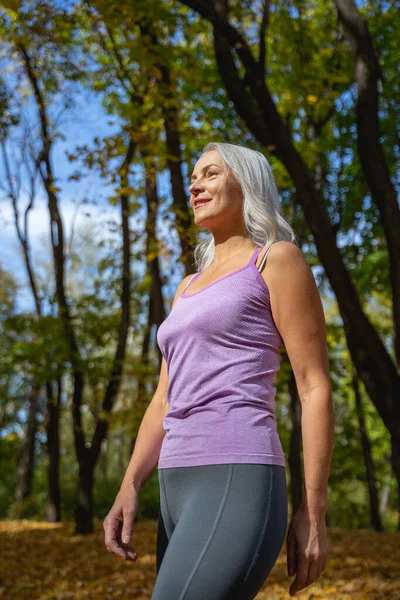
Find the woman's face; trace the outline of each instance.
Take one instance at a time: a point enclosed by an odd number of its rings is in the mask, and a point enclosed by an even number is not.
[[[192,174],[191,183],[189,187],[190,197],[190,203],[194,212],[194,220],[197,225],[213,230],[224,228],[231,225],[234,230],[237,226],[242,228],[242,193],[240,187],[230,179],[219,155],[216,151],[208,151],[201,156],[196,163]],[[206,202],[198,203],[199,199]]]

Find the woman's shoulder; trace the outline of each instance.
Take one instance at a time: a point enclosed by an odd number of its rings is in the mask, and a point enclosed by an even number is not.
[[[301,250],[297,245],[289,241],[282,240],[272,244],[267,251],[268,255],[260,273],[267,285],[270,291],[274,293],[282,291],[283,293],[288,291],[287,282],[296,280],[302,282],[307,285],[312,271]]]
[[[285,263],[293,261],[299,261],[301,262],[305,260],[304,256],[300,248],[292,242],[285,240],[278,240],[268,245],[260,252],[260,258],[259,263],[260,265],[265,255],[267,254],[267,258],[264,264],[270,263],[283,266]]]

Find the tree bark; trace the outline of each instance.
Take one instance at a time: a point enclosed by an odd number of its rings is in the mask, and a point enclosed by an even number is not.
[[[48,477],[48,485],[49,493],[47,505],[47,518],[49,522],[58,522],[61,520],[60,499],[59,474],[60,445],[59,432],[59,422],[62,388],[62,378],[59,374],[56,381],[56,394],[54,394],[52,384],[46,381],[47,399],[47,421],[46,425],[48,454],[49,458]]]
[[[374,466],[371,453],[371,447],[366,428],[358,379],[356,374],[354,371],[352,382],[354,391],[357,417],[358,417],[363,456],[366,469],[366,476],[368,488],[370,505],[370,514],[371,524],[374,529],[378,531],[383,531],[383,527],[381,521],[379,511],[378,493],[377,492],[375,472]]]
[[[32,487],[32,479],[34,467],[35,455],[35,442],[37,427],[37,422],[36,415],[38,399],[41,388],[37,378],[34,377],[28,403],[28,415],[25,436],[21,449],[18,463],[17,476],[17,482],[15,492],[15,501],[19,502],[31,495]]]
[[[75,534],[88,534],[93,533],[92,512],[93,514],[93,486],[94,466],[92,461],[89,456],[89,453],[86,453],[85,457],[80,456],[79,465],[79,469],[76,506],[75,513]]]

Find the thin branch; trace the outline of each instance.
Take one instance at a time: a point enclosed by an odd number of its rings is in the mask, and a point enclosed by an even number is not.
[[[266,41],[267,29],[269,24],[270,10],[270,0],[265,0],[264,2],[262,20],[260,28],[259,41],[260,39],[259,48],[259,57],[258,61],[262,77],[265,77],[266,63]]]

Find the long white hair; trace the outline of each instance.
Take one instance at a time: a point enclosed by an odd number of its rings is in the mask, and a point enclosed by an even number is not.
[[[227,171],[233,182],[240,186],[243,196],[242,214],[246,236],[253,241],[256,246],[262,246],[269,245],[278,240],[286,240],[298,246],[298,235],[282,215],[277,188],[272,169],[266,157],[260,152],[241,146],[228,143],[212,142],[204,146],[203,153],[210,151],[217,151],[221,158]],[[213,262],[215,251],[214,238],[212,234],[197,243],[193,253],[196,271],[203,270]]]

